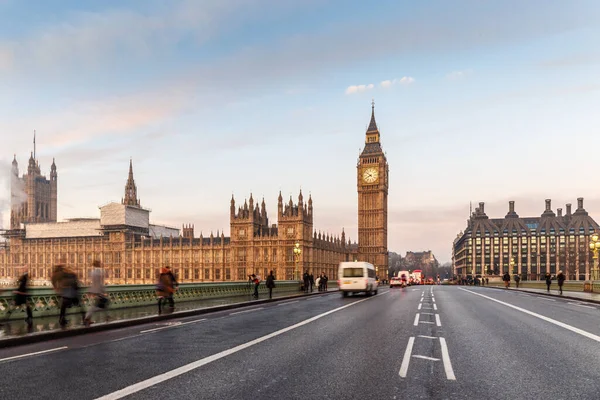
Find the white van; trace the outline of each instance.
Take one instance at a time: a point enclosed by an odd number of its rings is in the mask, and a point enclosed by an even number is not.
[[[338,279],[338,286],[344,297],[351,293],[365,292],[368,295],[377,294],[378,288],[378,283],[376,279],[376,272],[374,267],[372,264],[365,262],[342,262],[339,264]]]

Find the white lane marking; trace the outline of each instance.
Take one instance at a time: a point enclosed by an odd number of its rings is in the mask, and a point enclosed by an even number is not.
[[[258,344],[315,321],[326,316],[366,301],[377,298],[377,296],[359,300],[315,316],[295,324],[258,338],[210,356],[179,367],[167,372],[126,387],[98,398],[95,400],[117,400],[132,394],[138,392],[196,369],[220,359]]]
[[[420,321],[421,324],[434,324],[434,322],[424,321]]]
[[[68,346],[62,346],[64,347],[55,348],[36,352],[19,355],[0,359],[0,362],[14,360],[32,356],[44,354],[58,351],[63,350],[68,348]]]
[[[413,358],[418,358],[433,361],[440,361],[440,359],[435,358],[426,356],[418,355],[412,355]]]
[[[542,296],[534,296],[536,297],[543,300],[551,301],[555,301],[557,300],[547,298]]]
[[[412,350],[414,343],[414,337],[410,337],[408,343],[401,366],[401,367],[399,371],[399,376],[403,378],[407,377],[407,373],[410,361]]]
[[[319,298],[322,296],[317,296],[313,297],[310,298],[304,300],[307,300],[305,301],[314,300]]]
[[[422,303],[419,303],[418,308],[418,310],[421,310],[422,306]]]
[[[259,308],[254,308],[241,311],[235,312],[228,314],[229,315],[235,315],[252,312],[255,311],[264,309],[264,307],[257,307]]]
[[[414,324],[414,326],[418,326],[419,322],[420,315],[418,312],[415,317]]]
[[[463,288],[458,288],[464,291],[486,298],[490,300],[514,309],[543,320],[571,331],[593,340],[599,342],[600,342],[600,336],[591,333],[567,324],[528,310],[522,308],[493,298],[488,296],[483,295]]]
[[[441,327],[441,323],[439,314],[435,314],[436,325],[439,327]]]
[[[423,307],[423,309],[429,310],[433,310],[432,309],[431,307]]]
[[[435,303],[436,302],[434,298],[432,298],[433,303]]]
[[[434,315],[434,313],[427,313],[424,312],[420,314],[427,315]]]
[[[432,339],[438,339],[438,337],[429,336],[423,335],[418,335],[418,337]]]
[[[433,304],[433,309],[436,310],[437,310],[437,305],[435,304]]]
[[[577,306],[586,308],[591,309],[596,309],[596,307],[574,303],[569,302],[568,304],[574,305]]]
[[[440,337],[441,348],[442,352],[442,359],[446,375],[448,380],[456,380],[451,363],[447,346],[446,342],[444,338]]]
[[[278,306],[280,306],[296,303],[300,301],[298,300],[294,301],[291,301],[283,303],[278,304]]]
[[[145,333],[157,331],[166,329],[178,327],[194,323],[201,322],[207,320],[206,318],[202,319],[192,321],[175,323],[174,324],[156,328],[140,331],[140,334]]]

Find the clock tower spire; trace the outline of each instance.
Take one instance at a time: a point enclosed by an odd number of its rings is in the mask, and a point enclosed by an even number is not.
[[[374,113],[374,102],[373,100],[371,118],[365,136],[365,145],[359,157],[357,168],[358,214],[358,233],[359,237],[358,246],[358,253],[359,261],[367,261],[376,267],[377,275],[382,279],[388,279],[388,258],[387,235],[388,201],[389,175],[389,167],[380,142],[380,133],[377,126]]]

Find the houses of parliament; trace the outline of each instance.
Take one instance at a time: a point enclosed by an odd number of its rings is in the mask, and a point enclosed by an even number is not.
[[[182,230],[150,224],[150,211],[142,206],[138,195],[131,160],[123,200],[101,206],[99,218],[78,218],[57,222],[58,173],[56,163],[52,163],[49,180],[44,176],[34,151],[29,159],[27,173],[20,177],[16,155],[12,163],[10,228],[2,233],[5,239],[0,245],[0,284],[12,284],[25,268],[29,271],[33,284],[44,285],[49,283],[53,266],[60,263],[74,270],[84,284],[89,283],[92,260],[100,260],[104,267],[108,284],[147,284],[155,282],[158,269],[169,264],[181,283],[246,280],[249,274],[256,273],[265,277],[271,269],[279,280],[299,279],[302,272],[307,270],[315,274],[324,272],[332,279],[337,279],[338,264],[342,261],[368,261],[376,266],[379,276],[387,276],[388,266],[387,241],[387,201],[389,182],[389,168],[382,147],[372,105],[371,119],[365,135],[365,144],[357,164],[358,218],[358,244],[347,240],[344,230],[335,235],[322,233],[313,227],[314,208],[312,196],[305,199],[301,190],[296,200],[284,201],[280,192],[277,201],[277,224],[270,224],[264,199],[255,200],[252,195],[240,206],[232,195],[229,212],[230,237],[218,232],[207,237],[196,236],[194,225],[183,225]]]

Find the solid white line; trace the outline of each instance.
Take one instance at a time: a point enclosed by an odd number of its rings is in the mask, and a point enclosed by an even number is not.
[[[419,322],[420,315],[418,312],[415,317],[414,324],[414,326],[418,326]]]
[[[437,305],[435,304],[433,304],[433,309],[436,310],[437,310]]]
[[[204,321],[207,319],[205,317],[204,319],[194,320],[193,321],[174,323],[174,324],[156,328],[140,331],[140,333],[145,333],[157,331],[166,329],[171,328],[178,327],[189,324]]]
[[[596,309],[596,307],[585,305],[574,303],[569,302],[568,304],[569,304],[581,307],[592,309]]]
[[[445,371],[448,380],[456,380],[451,363],[447,346],[446,342],[444,338],[440,337],[441,348],[442,352],[442,358]]]
[[[300,301],[298,300],[294,301],[291,301],[283,303],[278,304],[278,306],[280,306],[296,303]]]
[[[68,348],[68,346],[64,346],[62,347],[56,348],[30,353],[0,359],[0,362],[14,360],[32,356],[39,355],[47,353],[54,352],[66,349]]]
[[[434,315],[434,313],[427,313],[424,312],[420,314],[427,315]]]
[[[417,358],[433,361],[439,361],[440,359],[435,358],[426,356],[418,355],[412,355],[412,357]]]
[[[458,288],[464,291],[486,298],[490,300],[514,309],[543,320],[571,331],[586,337],[595,341],[600,342],[600,336],[591,333],[567,324],[528,310],[522,308],[484,295],[461,288]]]
[[[439,327],[441,327],[441,323],[439,314],[435,314],[436,325]]]
[[[422,303],[419,303],[418,308],[418,310],[421,310],[422,306]]]
[[[433,310],[432,309],[431,307],[423,307],[423,309],[429,310]]]
[[[438,337],[428,336],[422,335],[418,335],[418,337],[432,339],[438,339]]]
[[[411,356],[413,346],[415,337],[410,337],[408,343],[401,366],[399,373],[399,377],[405,378],[407,375],[407,373]]]
[[[275,337],[315,321],[326,316],[363,302],[369,300],[377,298],[378,297],[369,297],[337,308],[315,316],[295,324],[258,338],[210,356],[185,365],[167,372],[142,381],[96,399],[97,400],[116,400],[138,392],[201,367],[215,361],[248,348]]]
[[[434,322],[424,321],[420,321],[421,324],[434,324]]]

